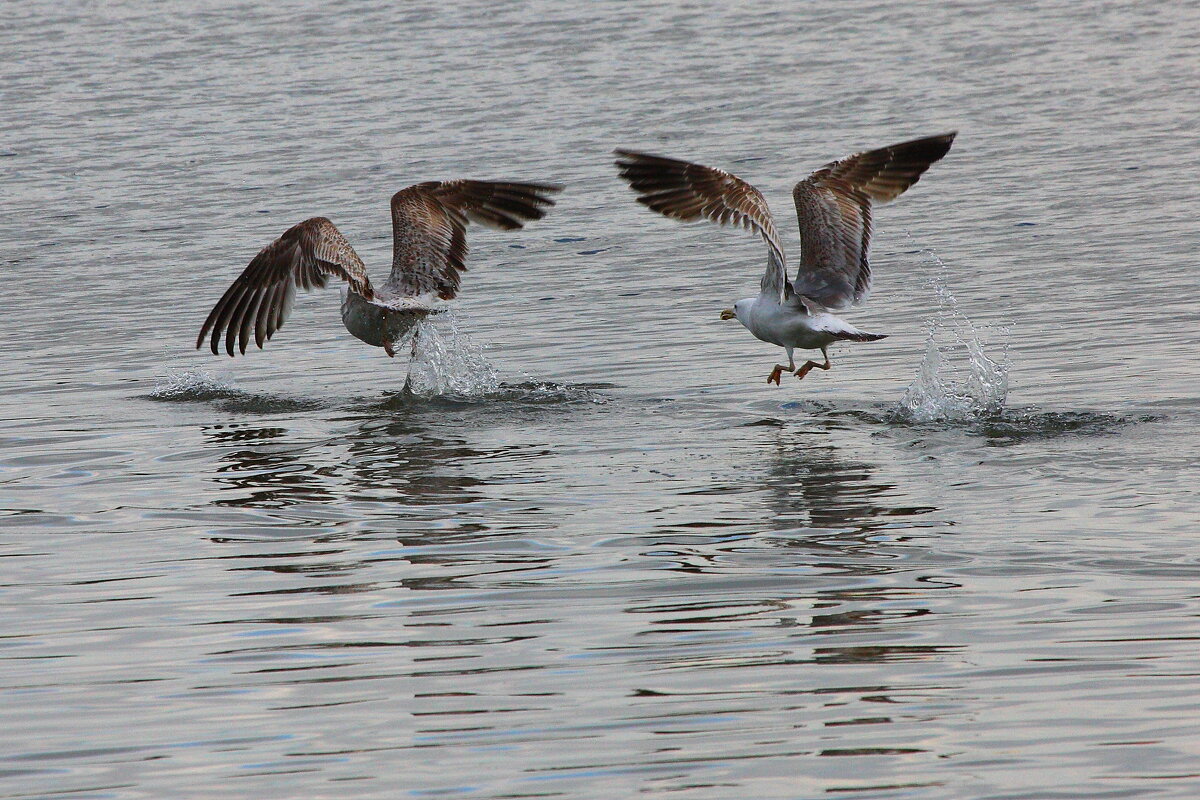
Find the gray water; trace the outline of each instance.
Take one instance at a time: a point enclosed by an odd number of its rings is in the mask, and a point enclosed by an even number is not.
[[[513,798],[1193,798],[1200,795],[1200,436],[1196,103],[1200,7],[1183,3],[882,3],[622,3],[411,4],[10,3],[0,35],[0,251],[6,276],[0,346],[0,798]],[[610,164],[617,145],[722,165],[761,187],[796,258],[789,187],[811,169],[852,151],[957,128],[956,146],[908,195],[876,213],[874,299],[849,319],[888,340],[833,349],[834,369],[769,387],[764,379],[780,355],[717,313],[758,286],[763,245],[742,233],[672,223],[638,207]],[[554,180],[569,186],[550,216],[515,234],[471,229],[472,254],[457,310],[435,322],[406,392],[409,364],[355,341],[340,327],[336,291],[305,295],[268,348],[234,360],[191,349],[203,316],[255,252],[300,219],[331,216],[380,280],[389,261],[388,195],[414,181],[458,177]]]

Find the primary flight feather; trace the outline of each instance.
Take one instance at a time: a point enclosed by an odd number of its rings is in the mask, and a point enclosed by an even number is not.
[[[812,368],[830,369],[827,347],[837,340],[874,341],[885,335],[863,332],[829,312],[862,302],[869,294],[871,279],[868,251],[872,232],[872,205],[890,201],[915,184],[926,170],[948,152],[956,134],[951,132],[854,154],[822,167],[794,186],[793,195],[801,236],[801,257],[795,280],[789,281],[783,250],[769,209],[761,193],[743,179],[716,168],[624,149],[616,150],[618,172],[638,194],[637,201],[666,216],[687,222],[701,219],[744,227],[758,234],[768,246],[768,260],[757,297],[741,299],[722,313],[722,319],[738,319],[756,338],[785,348],[789,365],[776,365],[767,380],[779,384],[784,369],[802,379]],[[795,348],[821,350],[825,363],[809,361],[797,369],[792,353]]]
[[[258,253],[210,311],[195,342],[198,349],[208,337],[211,351],[219,355],[222,340],[227,354],[245,353],[251,337],[259,349],[282,326],[292,308],[296,289],[323,288],[331,276],[343,281],[342,323],[353,336],[394,356],[394,345],[426,316],[441,309],[437,302],[453,299],[458,293],[467,255],[466,228],[469,221],[504,230],[520,229],[526,221],[543,218],[561,187],[553,184],[460,180],[418,183],[394,194],[390,202],[393,226],[393,262],[390,276],[382,286],[373,286],[358,255],[330,220],[318,216],[295,225]]]

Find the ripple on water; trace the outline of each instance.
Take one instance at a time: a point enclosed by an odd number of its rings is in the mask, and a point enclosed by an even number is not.
[[[401,341],[396,348],[402,359],[412,352],[403,394],[415,397],[449,396],[459,398],[493,398],[501,389],[498,371],[486,358],[482,348],[460,329],[453,310],[430,318],[421,323],[414,334]],[[202,370],[189,370],[169,375],[144,398],[156,401],[210,403],[224,410],[248,413],[268,413],[312,410],[329,406],[328,402],[319,399],[247,392]],[[412,336],[419,336],[414,346]]]
[[[784,404],[784,408],[801,410],[834,422],[845,419],[893,428],[905,428],[929,431],[959,431],[987,438],[990,444],[1003,444],[1076,435],[1080,436],[1117,434],[1132,426],[1162,421],[1167,418],[1161,415],[1112,413],[1086,410],[1047,411],[1036,407],[1003,407],[990,411],[979,410],[972,416],[951,416],[929,419],[912,415],[905,403],[881,403],[863,407],[840,407],[828,402],[807,400]],[[756,426],[783,424],[773,419],[764,419],[746,424]]]
[[[1034,440],[1050,439],[1063,436],[1084,436],[1116,434],[1131,426],[1160,421],[1164,418],[1151,415],[1130,415],[1083,411],[1044,411],[1031,407],[1014,409],[1005,409],[992,415],[976,418],[964,427],[968,431],[987,438],[993,444],[1003,444]]]
[[[1034,407],[1012,408],[1007,406],[1010,367],[1007,346],[1009,327],[979,328],[961,310],[945,281],[946,265],[936,255],[927,250],[924,255],[938,271],[930,281],[938,305],[927,323],[926,353],[911,384],[898,403],[878,404],[863,408],[839,408],[827,402],[808,400],[784,404],[783,408],[799,408],[833,420],[847,418],[893,427],[913,427],[928,430],[960,430],[987,438],[990,444],[1002,444],[1072,435],[1097,435],[1117,433],[1128,426],[1163,420],[1157,415],[1130,415],[1078,410],[1047,411]],[[771,424],[772,420],[759,420],[756,425]]]
[[[510,383],[501,381],[497,369],[486,360],[482,348],[474,343],[457,325],[450,311],[422,324],[415,358],[410,362],[408,376],[402,391],[388,395],[382,402],[370,401],[368,406],[390,410],[422,408],[460,408],[497,403],[510,406],[549,406],[565,404],[606,404],[610,399],[598,390],[613,388],[610,384],[569,385],[533,380]],[[331,401],[314,398],[248,392],[202,370],[193,369],[171,374],[162,380],[144,399],[162,402],[207,403],[226,411],[263,414],[307,411],[333,406]],[[402,344],[401,352],[408,352],[407,342]]]
[[[611,388],[611,384],[566,385],[548,382],[529,381],[517,383],[498,383],[494,388],[482,393],[468,393],[448,392],[431,395],[419,393],[407,386],[400,392],[390,395],[380,405],[383,409],[396,410],[418,408],[463,408],[493,404],[513,406],[548,406],[581,404],[604,405],[611,399],[598,390]]]

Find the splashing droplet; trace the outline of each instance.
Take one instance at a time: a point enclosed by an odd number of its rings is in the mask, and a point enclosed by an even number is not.
[[[196,369],[173,370],[166,376],[158,380],[154,388],[147,397],[154,400],[177,401],[198,401],[229,398],[239,392],[230,382],[214,377],[205,371]]]
[[[937,273],[929,280],[938,300],[937,311],[927,322],[928,333],[924,358],[901,403],[901,415],[913,422],[954,421],[971,421],[999,414],[1004,408],[1008,391],[1008,326],[982,329],[975,326],[959,308],[945,281],[946,265],[931,251],[925,250],[925,255],[937,268]]]
[[[482,347],[474,343],[467,334],[460,329],[454,311],[449,311],[426,319],[420,323],[416,358],[410,362],[406,389],[414,394],[423,396],[440,395],[480,396],[497,390],[500,385],[498,371],[487,361]]]

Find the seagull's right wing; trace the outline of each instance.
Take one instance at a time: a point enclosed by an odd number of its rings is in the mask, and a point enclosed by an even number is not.
[[[716,223],[737,225],[753,231],[762,237],[769,249],[768,267],[761,281],[761,290],[783,302],[787,292],[785,259],[769,208],[762,194],[754,187],[736,176],[718,169],[697,164],[618,148],[616,164],[622,176],[638,194],[638,202],[668,217],[684,221],[707,219]]]
[[[306,290],[325,286],[329,276],[338,277],[348,283],[351,289],[369,300],[373,298],[373,291],[362,261],[331,221],[321,216],[296,224],[274,242],[260,251],[224,294],[207,317],[197,338],[196,347],[200,348],[211,330],[210,348],[214,354],[219,354],[219,341],[224,334],[226,351],[233,357],[235,344],[244,355],[252,330],[256,345],[260,348],[284,322],[292,306],[297,285]]]

